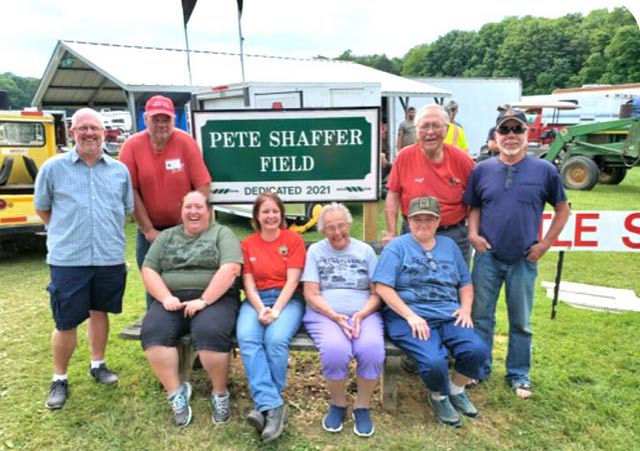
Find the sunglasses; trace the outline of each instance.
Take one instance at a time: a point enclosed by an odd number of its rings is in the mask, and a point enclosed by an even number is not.
[[[518,126],[501,126],[496,129],[496,132],[502,135],[506,135],[512,132],[516,134],[521,134],[525,133],[526,129],[527,128],[521,125],[516,125]]]

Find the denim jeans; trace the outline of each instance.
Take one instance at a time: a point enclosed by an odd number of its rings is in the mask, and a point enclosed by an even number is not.
[[[300,328],[305,308],[301,293],[295,293],[281,312],[277,320],[266,326],[258,321],[258,313],[247,299],[242,304],[238,318],[236,332],[243,363],[256,410],[263,411],[274,409],[284,404],[281,394],[286,385],[287,371],[290,341]],[[273,306],[281,290],[277,289],[259,290],[260,298],[265,306]]]
[[[481,379],[486,377],[484,364],[490,357],[487,346],[474,329],[455,325],[455,318],[448,321],[432,321],[426,318],[430,329],[430,335],[428,340],[424,340],[414,337],[410,326],[406,320],[393,311],[386,311],[384,317],[385,324],[389,338],[398,346],[416,360],[417,368],[422,380],[431,391],[445,395],[449,394],[449,379],[448,358],[449,354],[454,358],[456,371],[461,374],[470,378]]]
[[[495,316],[497,302],[502,284],[504,283],[509,325],[508,344],[506,360],[506,381],[510,384],[525,382],[530,382],[529,375],[531,366],[532,344],[532,334],[530,320],[532,310],[535,281],[537,274],[537,263],[527,261],[524,257],[513,263],[506,263],[498,260],[491,251],[475,254],[472,275],[474,290],[474,299],[472,315],[476,331],[492,351],[494,331],[496,321]],[[491,356],[486,363],[487,376],[491,371]]]

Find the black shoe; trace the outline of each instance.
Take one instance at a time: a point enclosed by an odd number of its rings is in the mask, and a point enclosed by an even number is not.
[[[466,389],[474,389],[479,387],[485,383],[486,379],[471,379],[467,385],[466,383]]]
[[[261,435],[261,437],[264,443],[270,442],[278,438],[284,430],[284,425],[289,412],[289,407],[285,404],[277,408],[268,411],[266,417],[266,421],[264,429]]]
[[[471,418],[475,418],[479,416],[479,413],[477,409],[470,400],[464,390],[461,394],[455,395],[450,394],[449,397],[450,402],[459,413]]]
[[[435,412],[437,421],[441,424],[448,426],[459,428],[461,425],[459,414],[451,403],[449,396],[444,396],[442,400],[436,400],[429,394],[428,399]]]
[[[255,410],[251,410],[247,416],[247,423],[256,429],[258,433],[262,432],[265,426],[265,416],[260,411],[253,409]]]
[[[107,367],[103,362],[99,367],[95,368],[90,368],[89,375],[97,382],[106,385],[112,385],[118,383],[118,376]]]
[[[46,400],[45,405],[48,409],[53,410],[61,409],[65,405],[68,395],[68,380],[58,380],[56,381],[52,381],[47,399]]]

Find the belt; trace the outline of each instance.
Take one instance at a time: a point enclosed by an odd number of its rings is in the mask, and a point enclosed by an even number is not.
[[[466,226],[466,218],[465,218],[460,221],[454,224],[450,225],[443,225],[438,227],[437,231],[442,231],[452,229],[461,226]]]

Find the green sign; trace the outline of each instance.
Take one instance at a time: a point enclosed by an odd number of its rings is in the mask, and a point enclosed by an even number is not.
[[[271,191],[278,193],[285,201],[376,200],[378,181],[378,111],[375,107],[354,109],[269,111],[254,110],[194,112],[196,138],[203,151],[203,157],[213,179],[212,194],[213,202],[252,202],[260,192]]]

